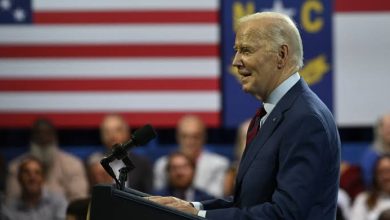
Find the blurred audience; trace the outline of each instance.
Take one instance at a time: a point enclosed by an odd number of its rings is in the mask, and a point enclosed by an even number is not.
[[[390,209],[387,209],[382,212],[381,213],[378,218],[378,220],[390,220]]]
[[[351,164],[346,161],[342,161],[341,163],[340,170],[340,188],[342,188],[349,196],[352,202],[353,202],[357,195],[360,193],[365,190],[365,184],[364,184],[362,171],[360,167],[356,165]]]
[[[4,193],[5,189],[6,174],[6,170],[7,170],[5,161],[2,155],[0,155],[0,197],[2,197]]]
[[[246,140],[247,132],[251,119],[249,119],[240,124],[240,125],[237,131],[235,147],[234,148],[234,160],[233,162],[227,171],[225,176],[224,189],[224,196],[229,196],[234,194],[234,189],[236,177],[238,170],[240,161],[246,145]]]
[[[154,193],[162,196],[172,196],[188,201],[202,201],[214,198],[203,191],[198,189],[193,186],[193,181],[196,169],[195,164],[189,157],[182,153],[177,152],[169,155],[167,161],[166,171],[168,182],[167,186],[163,189]]]
[[[380,118],[375,126],[374,131],[374,142],[372,147],[366,150],[362,158],[361,164],[363,171],[364,175],[364,179],[366,186],[370,186],[372,178],[373,173],[372,173],[375,162],[381,154],[390,154],[390,113],[385,115]]]
[[[98,156],[90,157],[88,161],[87,162],[87,172],[90,185],[90,190],[92,190],[92,187],[97,184],[109,184],[113,182],[113,180],[111,176],[106,172],[100,163],[101,157],[101,155]]]
[[[347,192],[342,189],[339,189],[338,193],[337,210],[337,215],[336,220],[344,220],[349,219],[350,212],[351,200],[347,193]]]
[[[177,125],[176,132],[176,139],[179,145],[179,151],[187,156],[196,163],[196,169],[194,181],[194,186],[199,189],[204,191],[213,196],[218,197],[223,196],[223,189],[225,172],[228,169],[229,163],[228,159],[217,154],[204,150],[204,145],[206,141],[206,128],[204,123],[198,116],[188,115],[180,119]],[[166,187],[167,181],[166,172],[164,171],[167,163],[167,156],[163,156],[156,161],[154,168],[154,182],[155,190],[160,190]]]
[[[90,201],[89,197],[85,199],[79,199],[74,201],[70,203],[66,210],[66,220],[85,220],[87,219],[88,209]]]
[[[3,219],[16,220],[61,220],[65,219],[67,203],[64,197],[60,194],[56,194],[44,188],[44,180],[45,176],[43,163],[38,159],[32,156],[28,156],[23,158],[18,165],[17,172],[17,176],[18,184],[21,189],[21,195],[18,197],[9,201],[5,206],[3,212]]]
[[[112,147],[113,145],[127,142],[131,136],[131,129],[122,116],[115,114],[111,114],[104,117],[100,126],[100,130],[101,140],[106,149],[104,153],[98,152],[91,155],[87,162],[88,169],[90,172],[90,179],[93,180],[92,184],[101,183],[106,183],[108,180],[108,176],[103,174],[103,168],[96,164],[107,154],[111,153]],[[153,173],[152,166],[148,159],[144,157],[131,152],[128,156],[135,166],[135,168],[129,173],[126,185],[127,186],[140,191],[148,193],[152,192],[153,184]],[[117,159],[110,164],[116,176],[119,178],[119,169],[123,167],[125,164]]]
[[[374,167],[372,185],[371,190],[364,192],[360,193],[357,197],[353,205],[351,212],[350,219],[353,220],[374,220],[378,219],[379,214],[384,210],[390,208],[390,154],[383,154],[377,161]]]
[[[21,192],[17,177],[17,169],[21,161],[27,156],[32,155],[39,159],[42,162],[44,171],[47,175],[45,181],[49,190],[60,193],[66,197],[68,201],[79,198],[87,197],[88,187],[87,179],[83,164],[80,159],[70,154],[65,152],[59,148],[55,126],[49,120],[43,119],[39,119],[33,123],[31,132],[30,151],[27,153],[11,161],[8,168],[8,174],[6,186],[6,199],[18,198]]]

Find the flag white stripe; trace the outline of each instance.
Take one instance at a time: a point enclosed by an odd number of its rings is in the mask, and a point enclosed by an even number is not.
[[[86,10],[90,11],[93,10],[109,10],[116,9],[151,10],[179,9],[183,10],[188,9],[213,9],[217,10],[219,6],[219,0],[80,0],[76,1],[64,0],[33,0],[33,8],[36,10]]]
[[[138,58],[123,58],[119,59],[115,58],[74,59],[0,59],[0,78],[81,78],[157,78],[155,77],[164,78],[217,78],[219,75],[219,59],[217,58],[150,58],[146,59]]]
[[[157,25],[64,25],[60,26],[46,25],[24,26],[0,26],[0,44],[30,44],[34,43],[45,44],[94,44],[101,43],[124,44],[146,43],[151,44],[169,44],[192,43],[190,44],[205,43],[216,44],[219,40],[219,29],[217,24],[176,24],[162,25]]]
[[[378,117],[388,112],[390,108],[390,102],[386,101],[387,96],[390,92],[389,86],[390,78],[388,65],[390,54],[390,13],[337,13],[334,18],[334,27],[335,39],[334,43],[335,59],[334,65],[335,67],[335,112],[339,126],[370,126],[375,123]]]
[[[160,112],[187,111],[220,111],[220,95],[216,92],[130,92],[97,92],[59,93],[47,92],[9,93],[0,93],[0,111],[36,112],[43,111],[48,112],[63,111],[86,111],[90,112],[109,111],[156,111]]]

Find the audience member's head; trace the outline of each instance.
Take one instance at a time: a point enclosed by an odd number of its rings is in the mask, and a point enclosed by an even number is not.
[[[76,200],[70,203],[66,211],[66,220],[85,220],[87,219],[88,209],[90,201],[90,199],[88,198],[86,199],[82,199]]]
[[[123,143],[129,140],[131,135],[130,128],[122,116],[115,114],[112,114],[105,116],[101,123],[100,128],[101,141],[109,150],[111,149],[113,145]]]
[[[100,155],[96,155],[96,156],[89,158],[89,160],[87,162],[87,171],[89,179],[90,185],[90,187],[92,187],[97,184],[109,184],[113,182],[112,178],[104,169],[100,163],[101,158],[102,159]]]
[[[54,155],[58,142],[57,137],[56,130],[53,124],[49,120],[45,119],[37,119],[33,124],[31,132],[31,154],[33,155],[43,162],[45,166],[50,165],[53,161]]]
[[[169,187],[176,189],[183,190],[185,190],[189,188],[192,184],[195,173],[195,165],[192,159],[180,152],[176,152],[169,155],[166,169],[167,173]]]
[[[390,209],[389,209],[382,211],[378,218],[378,220],[390,220]]]
[[[179,145],[180,151],[195,161],[202,151],[206,140],[206,128],[204,123],[199,117],[191,115],[187,115],[180,119],[177,125],[176,134],[176,138]]]
[[[45,178],[45,175],[43,165],[40,160],[32,156],[28,156],[23,159],[18,168],[18,172],[17,174],[19,183],[21,187],[22,193],[22,198],[41,197]]]
[[[390,114],[386,114],[379,119],[375,127],[375,146],[377,150],[381,152],[390,153]]]
[[[370,190],[369,195],[366,202],[367,206],[369,209],[373,209],[376,205],[378,200],[378,198],[381,193],[390,194],[390,154],[387,154],[380,156],[376,163],[374,170],[373,182],[371,192]]]

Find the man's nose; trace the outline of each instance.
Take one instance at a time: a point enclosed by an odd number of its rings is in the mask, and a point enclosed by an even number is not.
[[[242,59],[241,61],[241,56],[237,51],[233,59],[232,64],[233,66],[239,68],[243,66]]]

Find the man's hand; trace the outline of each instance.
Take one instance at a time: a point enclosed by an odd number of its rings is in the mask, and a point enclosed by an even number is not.
[[[198,214],[198,210],[197,209],[193,207],[193,205],[189,202],[173,197],[167,197],[155,196],[152,196],[148,197],[144,197],[147,199],[157,203],[171,207],[191,214],[196,215]]]

